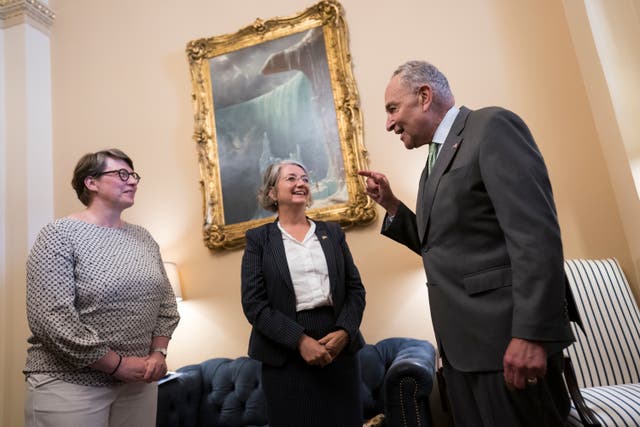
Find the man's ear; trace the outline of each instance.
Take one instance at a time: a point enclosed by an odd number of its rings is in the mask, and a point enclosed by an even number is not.
[[[429,108],[433,100],[433,91],[430,86],[425,84],[419,88],[418,94],[420,103],[422,110],[426,112]]]

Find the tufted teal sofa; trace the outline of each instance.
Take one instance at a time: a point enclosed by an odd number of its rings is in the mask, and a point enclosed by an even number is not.
[[[246,357],[236,359],[216,358],[178,369],[178,377],[159,386],[157,427],[224,427],[267,426],[265,403],[260,382],[260,363]],[[428,341],[398,337],[385,339],[374,345],[368,344],[359,351],[361,374],[361,389],[363,420],[369,419],[384,412],[386,427],[428,427],[432,425],[429,398],[432,389],[435,363],[435,349]]]

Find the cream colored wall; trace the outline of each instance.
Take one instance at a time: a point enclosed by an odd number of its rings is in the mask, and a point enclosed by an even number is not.
[[[637,136],[640,132],[640,122],[636,119],[640,113],[640,103],[637,96],[628,96],[640,92],[640,1],[636,0],[635,4],[627,0],[612,2],[600,0],[583,3],[569,0],[564,0],[568,24],[582,72],[585,86],[592,110],[596,128],[604,153],[604,160],[608,169],[621,220],[635,266],[636,278],[640,271],[640,178],[640,141]],[[640,300],[640,288],[635,286],[635,297]],[[633,270],[633,265],[628,265],[629,269]]]
[[[3,333],[7,324],[7,316],[6,318],[8,292],[6,266],[6,240],[5,240],[7,192],[6,185],[6,167],[7,161],[6,150],[7,146],[6,129],[6,104],[5,95],[6,91],[5,84],[5,60],[4,55],[0,55],[0,372],[4,372],[9,369],[9,364],[6,363],[7,341]],[[5,416],[5,405],[2,403],[4,399],[6,387],[6,380],[0,383],[0,420],[4,420]],[[4,30],[0,28],[0,51],[4,52],[5,48]]]
[[[239,276],[242,251],[210,252],[201,241],[202,208],[195,146],[191,138],[193,123],[188,66],[184,49],[189,40],[233,32],[259,18],[290,15],[311,6],[312,1],[270,0],[156,2],[149,0],[114,2],[91,0],[58,0],[49,2],[56,15],[52,36],[52,62],[55,212],[58,217],[81,208],[69,185],[72,168],[80,154],[111,146],[120,147],[131,155],[142,178],[135,206],[126,213],[127,220],[146,226],[159,242],[165,259],[176,262],[181,269],[185,301],[179,306],[183,318],[172,341],[168,363],[173,368],[218,356],[234,357],[246,354],[249,327],[240,309]],[[531,127],[548,164],[555,194],[567,257],[618,257],[628,274],[633,270],[632,259],[587,97],[561,3],[551,0],[520,2],[500,0],[444,2],[433,0],[397,0],[392,3],[343,0],[350,34],[350,48],[364,116],[365,142],[370,154],[370,166],[387,173],[397,194],[410,206],[414,205],[418,179],[427,152],[405,150],[396,136],[384,132],[383,90],[394,67],[410,58],[422,58],[434,62],[448,75],[458,102],[473,108],[497,104],[517,111]],[[410,336],[433,340],[421,260],[410,252],[379,235],[380,218],[375,224],[347,231],[347,238],[369,294],[362,330],[369,343],[390,336]],[[19,391],[6,396],[8,412],[6,425],[20,425],[22,386],[16,375],[10,389]],[[25,329],[14,331],[11,346],[22,347],[28,334]],[[14,363],[8,371],[19,372],[22,363]]]

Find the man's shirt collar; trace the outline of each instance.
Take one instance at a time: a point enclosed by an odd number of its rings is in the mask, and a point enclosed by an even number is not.
[[[460,109],[454,105],[447,112],[441,122],[438,126],[434,134],[432,141],[438,144],[443,144],[445,141],[458,114]]]

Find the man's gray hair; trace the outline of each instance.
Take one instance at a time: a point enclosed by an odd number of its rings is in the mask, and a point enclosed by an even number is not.
[[[401,80],[413,90],[417,91],[422,85],[428,84],[432,89],[435,95],[435,102],[445,103],[454,102],[454,98],[447,79],[445,75],[433,65],[425,61],[413,60],[400,65],[394,72],[392,76],[400,75]]]

